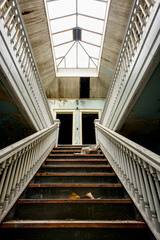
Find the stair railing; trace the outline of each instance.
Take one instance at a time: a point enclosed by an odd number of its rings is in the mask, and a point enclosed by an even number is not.
[[[160,239],[160,156],[139,145],[115,132],[103,126],[96,121],[95,120],[96,134],[96,140],[100,145],[103,152],[107,158],[125,188],[144,219],[157,239]]]
[[[53,147],[57,145],[57,139],[59,128],[59,124],[58,122],[53,125],[36,133],[1,150],[0,151],[0,222],[2,221],[8,212],[24,190],[31,180],[39,168],[50,152]]]
[[[100,123],[105,126],[112,130],[117,131],[122,125],[130,111],[134,105],[156,67],[159,61],[158,49],[160,40],[159,27],[160,4],[160,0],[135,0],[130,16],[128,24],[117,62],[114,74],[107,97],[103,112],[101,118]]]
[[[0,42],[1,40],[0,49],[1,53],[0,58],[0,65],[3,73],[5,77],[2,80],[4,85],[9,92],[12,97],[16,102],[18,106],[23,113],[27,120],[34,129],[38,131],[50,126],[53,124],[53,120],[52,116],[46,96],[41,81],[39,73],[34,57],[27,33],[24,24],[17,0],[2,0],[0,3]]]

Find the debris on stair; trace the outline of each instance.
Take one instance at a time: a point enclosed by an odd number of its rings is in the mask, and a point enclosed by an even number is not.
[[[74,155],[77,155],[82,154],[80,155],[87,154],[98,154],[99,152],[99,150],[97,150],[101,147],[100,146],[99,144],[95,145],[90,145],[92,146],[82,148],[80,153],[74,153]]]
[[[72,193],[69,197],[69,199],[95,199],[90,191],[89,193],[87,193],[84,195],[80,196],[75,193]]]

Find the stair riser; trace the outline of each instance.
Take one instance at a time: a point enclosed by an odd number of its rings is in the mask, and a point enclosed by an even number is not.
[[[11,235],[13,240],[21,239],[26,240],[54,240],[102,240],[134,240],[143,240],[141,239],[149,240],[147,230],[143,229],[129,229],[125,228],[121,229],[112,228],[110,229],[82,228],[78,229],[74,228],[64,229],[60,228],[54,229],[31,229],[27,228],[26,230],[22,229],[18,228],[18,229],[6,229],[2,229],[1,235],[3,240],[4,239],[10,239]]]
[[[40,187],[36,188],[32,187],[33,188],[28,188],[26,192],[25,198],[34,199],[66,199],[74,192],[81,196],[89,192],[91,192],[94,197],[97,198],[102,197],[102,199],[115,199],[124,198],[124,193],[123,188],[113,188],[93,187]]]
[[[118,213],[118,220],[131,220],[135,218],[134,211],[132,207],[132,204],[108,204],[82,203],[84,204],[78,203],[55,203],[53,204],[49,203],[49,204],[45,203],[39,204],[40,203],[36,204],[18,204],[15,216],[16,219],[35,220],[64,220],[68,219],[81,220],[117,220],[117,211]]]
[[[79,177],[73,176],[74,177],[68,176],[61,176],[57,177],[47,176],[39,176],[34,178],[34,183],[117,183],[117,177],[111,176],[104,177],[100,177],[92,176],[94,177],[88,176],[77,176]]]
[[[93,168],[89,167],[70,167],[72,168],[68,167],[60,167],[62,166],[54,168],[54,165],[53,168],[47,167],[43,168],[43,167],[37,172],[41,173],[39,172],[48,173],[46,172],[51,173],[64,173],[62,172],[67,173],[93,173],[94,176],[94,173],[108,173],[113,172],[112,168],[97,167]]]
[[[86,156],[87,155],[79,155],[81,154],[77,155],[71,154],[67,153],[67,154],[62,153],[56,154],[58,153],[50,155],[47,157],[50,159],[55,159],[53,158],[58,159],[105,159],[105,157],[102,153],[102,155],[93,155],[95,156],[90,155]]]

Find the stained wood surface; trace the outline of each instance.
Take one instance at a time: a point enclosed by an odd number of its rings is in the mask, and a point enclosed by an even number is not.
[[[18,221],[10,221],[2,223],[1,228],[117,228],[146,228],[146,224],[144,222],[136,221],[55,221],[51,220],[43,221],[22,220],[23,221],[17,220]]]
[[[118,183],[116,184],[108,184],[110,183],[104,184],[88,184],[72,183],[73,184],[67,183],[62,183],[64,184],[59,183],[51,184],[53,183],[47,184],[49,183],[44,184],[44,183],[39,184],[37,183],[33,183],[32,185],[32,183],[27,186],[31,188],[36,188],[43,187],[41,188],[45,187],[43,188],[48,187],[66,187],[64,188],[71,187],[83,187],[81,188],[85,187],[84,188],[90,187],[94,187],[98,188],[102,187],[105,188],[103,187],[110,188],[121,188],[122,186],[123,185]]]

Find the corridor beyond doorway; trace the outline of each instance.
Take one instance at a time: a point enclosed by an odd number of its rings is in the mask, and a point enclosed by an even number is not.
[[[68,114],[57,114],[57,119],[61,120],[60,121],[60,126],[59,137],[59,141],[58,139],[59,144],[72,144],[72,134],[73,116],[74,115],[66,113]]]
[[[83,112],[82,117],[82,140],[83,144],[95,144],[96,142],[95,137],[94,120],[99,118],[97,113],[92,113],[88,114],[86,113],[84,114]]]

